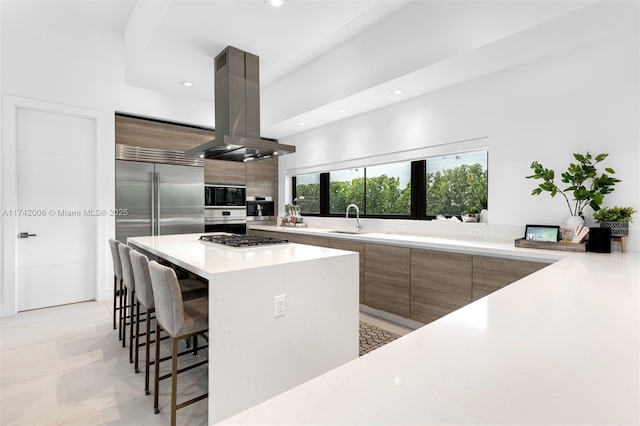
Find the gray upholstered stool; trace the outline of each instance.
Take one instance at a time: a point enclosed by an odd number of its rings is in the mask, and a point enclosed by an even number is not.
[[[176,410],[206,398],[208,394],[206,393],[184,402],[177,404],[177,374],[194,368],[207,362],[203,361],[178,370],[178,344],[179,340],[194,336],[194,346],[197,351],[197,341],[196,336],[208,332],[208,298],[199,298],[184,302],[180,285],[173,269],[161,265],[152,260],[149,264],[150,275],[153,290],[156,315],[156,336],[155,359],[160,360],[160,348],[159,343],[161,330],[164,330],[170,336],[172,344],[172,371],[170,375],[172,379],[171,398],[171,425],[176,425]],[[156,363],[155,370],[154,405],[154,412],[159,412],[158,404],[159,394],[159,363]]]
[[[135,335],[136,333],[135,344],[136,348],[134,369],[138,373],[138,349],[140,346],[139,340],[140,334],[139,330],[140,316],[140,312],[139,305],[141,304],[145,309],[146,313],[145,350],[145,394],[149,395],[149,377],[150,367],[155,361],[151,363],[150,356],[150,350],[151,318],[151,314],[155,312],[155,308],[153,292],[149,270],[149,261],[146,256],[132,249],[130,256],[136,288],[136,324]]]
[[[121,243],[117,240],[109,239],[109,243],[111,251],[114,274],[113,306],[113,329],[116,329],[116,314],[121,313],[122,305],[122,298],[123,294],[122,289],[122,267],[118,248]],[[120,318],[119,323],[119,339],[122,340],[122,322]],[[116,306],[116,300],[119,296],[119,306]]]
[[[130,331],[129,334],[129,362],[133,364],[133,336],[134,314],[133,310],[135,303],[135,283],[130,256],[131,248],[124,244],[122,244],[118,247],[122,266],[122,278],[124,289],[124,305],[122,306],[124,315],[123,328],[123,342],[122,346],[125,347],[126,336],[127,318],[129,318]]]

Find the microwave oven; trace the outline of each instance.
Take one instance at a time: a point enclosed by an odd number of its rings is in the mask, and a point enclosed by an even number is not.
[[[205,207],[245,207],[246,199],[246,188],[242,186],[229,186],[209,185],[205,185],[204,191]]]

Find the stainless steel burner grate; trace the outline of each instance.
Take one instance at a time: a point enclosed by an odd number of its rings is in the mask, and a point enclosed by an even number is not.
[[[245,235],[236,234],[232,235],[202,235],[199,240],[203,240],[232,247],[240,248],[241,247],[250,247],[279,244],[288,243],[288,240],[279,238],[257,236],[255,235]]]

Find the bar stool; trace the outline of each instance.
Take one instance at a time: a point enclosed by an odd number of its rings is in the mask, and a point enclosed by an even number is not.
[[[181,290],[174,270],[152,261],[148,263],[153,291],[156,314],[156,336],[155,359],[160,360],[160,347],[159,343],[161,330],[165,330],[172,340],[172,371],[170,376],[172,380],[171,395],[171,426],[176,425],[176,410],[192,404],[208,397],[208,392],[177,405],[177,374],[207,363],[206,360],[178,370],[177,366],[178,352],[178,341],[190,337],[194,337],[194,350],[198,350],[196,336],[208,332],[208,299],[200,298],[187,301],[183,301]],[[159,386],[160,377],[159,372],[159,363],[155,365],[154,412],[158,414]]]
[[[139,339],[140,335],[139,330],[139,318],[140,312],[139,307],[140,303],[145,309],[146,313],[145,349],[145,394],[150,395],[149,387],[150,357],[150,350],[151,318],[151,314],[155,312],[154,298],[149,269],[149,261],[146,256],[132,249],[130,255],[134,278],[134,280],[137,284],[136,289],[136,296],[137,300],[136,309],[136,338],[135,344],[136,348],[134,368],[137,374],[138,370],[138,357]]]
[[[130,328],[129,339],[129,362],[133,364],[133,331],[134,319],[133,310],[135,302],[135,282],[131,262],[130,253],[132,248],[124,244],[120,244],[118,248],[122,267],[122,280],[124,288],[124,301],[123,310],[124,314],[123,333],[123,341],[122,346],[125,347],[127,321],[127,308],[130,314],[128,315]],[[130,302],[127,301],[129,294],[130,296]]]
[[[113,329],[116,329],[116,313],[122,309],[122,267],[118,248],[121,243],[118,240],[108,239],[111,251],[114,274],[113,306]],[[122,323],[119,319],[119,340],[122,340]],[[119,307],[116,306],[116,300],[119,296],[120,300]]]

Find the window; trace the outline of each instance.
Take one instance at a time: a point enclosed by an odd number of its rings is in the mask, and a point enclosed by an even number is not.
[[[323,216],[344,215],[348,205],[353,203],[359,206],[362,217],[432,219],[437,215],[452,216],[459,216],[465,213],[478,212],[487,206],[488,151],[482,150],[400,162],[294,176],[292,179],[294,198],[298,198],[302,213]]]
[[[460,215],[467,212],[478,212],[487,205],[487,151],[478,151],[437,157],[427,158],[426,163],[426,212],[427,216],[443,215],[447,216]]]
[[[320,214],[320,173],[315,173],[313,174],[299,175],[296,177],[295,196],[298,200],[296,204],[300,205],[300,212],[310,214]]]
[[[363,208],[364,194],[364,168],[350,169],[329,172],[329,212],[332,214],[344,214],[348,205],[353,203]]]
[[[365,214],[374,215],[404,215],[406,216],[411,214],[411,162],[404,162],[402,163],[387,164],[367,167],[365,170],[366,179],[365,200]]]

